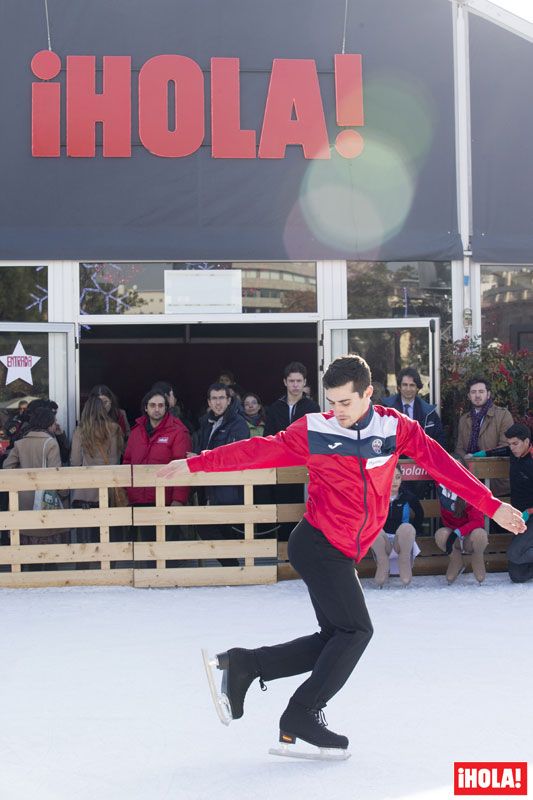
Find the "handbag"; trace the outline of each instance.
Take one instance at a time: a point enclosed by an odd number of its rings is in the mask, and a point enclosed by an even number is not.
[[[63,504],[57,490],[36,490],[34,494],[33,510],[58,510],[63,508]],[[42,464],[42,468],[46,468],[46,447],[49,441],[53,439],[46,439],[43,446]]]

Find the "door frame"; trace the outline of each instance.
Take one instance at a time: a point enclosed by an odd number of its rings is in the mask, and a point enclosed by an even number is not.
[[[66,408],[60,408],[60,416],[65,419],[64,427],[69,437],[71,437],[75,427],[78,414],[77,369],[76,349],[77,339],[77,327],[75,323],[57,323],[53,322],[39,323],[0,322],[0,332],[20,334],[29,333],[57,333],[66,335],[66,361],[64,373],[64,379],[56,371],[56,365],[60,366],[63,355],[62,348],[56,347],[53,340],[48,339],[49,373],[49,389],[52,395],[58,395],[51,398],[59,402],[66,399]]]
[[[322,324],[322,335],[320,341],[319,377],[324,374],[325,369],[332,359],[333,345],[336,332],[345,338],[343,351],[347,351],[347,332],[353,330],[398,330],[426,328],[428,333],[429,368],[430,380],[430,401],[437,406],[437,410],[440,414],[440,317],[403,317],[400,318],[340,320],[324,320]],[[322,387],[321,390],[322,407],[325,408],[325,395]]]

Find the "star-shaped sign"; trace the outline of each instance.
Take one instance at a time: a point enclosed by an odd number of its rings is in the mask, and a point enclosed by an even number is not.
[[[15,348],[12,354],[7,354],[0,356],[0,361],[7,369],[6,386],[16,380],[20,379],[33,386],[31,371],[41,357],[27,354],[20,340],[18,340]]]

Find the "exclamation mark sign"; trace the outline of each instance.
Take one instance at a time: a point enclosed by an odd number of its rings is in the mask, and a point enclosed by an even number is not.
[[[358,157],[364,149],[364,140],[361,134],[352,128],[364,126],[362,72],[362,56],[358,54],[335,54],[335,63],[336,118],[338,126],[351,128],[342,131],[336,136],[335,147],[338,153],[344,158],[351,159]]]

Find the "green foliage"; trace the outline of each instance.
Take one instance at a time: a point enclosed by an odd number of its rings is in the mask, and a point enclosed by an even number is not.
[[[40,270],[36,267],[4,267],[0,268],[0,321],[5,322],[35,322],[47,321],[47,300],[43,304],[43,312],[39,311],[38,304],[34,303],[36,297],[41,297],[47,286],[47,277],[46,270]],[[32,308],[26,307],[33,304]]]
[[[469,379],[476,376],[486,377],[491,382],[491,397],[497,405],[508,408],[515,420],[528,421],[527,414],[530,407],[530,395],[532,387],[533,363],[533,353],[526,350],[512,351],[508,344],[483,344],[479,337],[473,338],[465,337],[457,341],[441,343],[441,402],[443,423],[447,431],[449,445],[452,447],[457,437],[458,420],[462,413],[469,409],[466,386]]]

